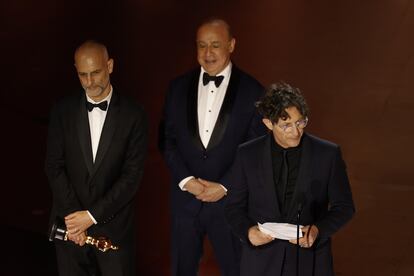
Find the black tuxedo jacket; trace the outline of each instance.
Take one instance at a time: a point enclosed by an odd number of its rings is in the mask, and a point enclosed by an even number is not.
[[[132,242],[134,218],[134,207],[133,200],[143,173],[144,157],[146,152],[147,136],[147,124],[143,109],[127,98],[118,94],[114,90],[103,127],[95,160],[93,164],[90,132],[85,93],[64,98],[55,105],[51,112],[47,145],[46,170],[53,196],[52,219],[56,216],[63,217],[75,211],[84,210],[89,210],[98,223],[87,230],[89,235],[100,235],[109,237],[114,243],[120,245]]]
[[[263,134],[265,130],[258,115],[255,110],[254,104],[264,92],[263,87],[253,78],[240,70],[233,64],[231,76],[219,115],[207,148],[203,146],[199,135],[197,103],[200,68],[192,71],[174,80],[170,84],[166,100],[164,112],[164,125],[161,136],[161,150],[172,175],[171,197],[172,195],[172,212],[179,215],[196,216],[202,203],[189,193],[181,191],[178,184],[181,180],[189,176],[193,176],[220,183],[226,186],[226,175],[234,159],[238,145]],[[221,204],[221,199],[217,204]]]
[[[300,225],[306,225],[315,224],[319,230],[319,237],[313,247],[309,249],[300,249],[300,275],[332,275],[333,271],[330,244],[330,237],[352,218],[354,211],[354,206],[345,166],[339,147],[336,145],[305,133],[302,138],[301,144],[302,148],[299,173],[293,198],[288,214],[288,223],[296,224],[298,207],[301,203],[303,207],[300,217]],[[245,271],[249,275],[280,275],[284,259],[288,275],[295,275],[296,247],[286,241],[276,240],[264,246],[253,247],[248,240],[248,229],[259,222],[282,222],[275,187],[273,175],[270,139],[275,139],[269,134],[240,146],[232,171],[226,207],[226,216],[233,230],[244,243],[241,271]],[[266,265],[271,261],[272,265]]]

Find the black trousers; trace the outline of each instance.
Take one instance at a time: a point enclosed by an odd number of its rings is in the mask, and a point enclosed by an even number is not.
[[[118,251],[110,250],[106,252],[102,252],[90,245],[79,246],[70,241],[60,241],[56,240],[55,244],[58,268],[60,276],[135,276],[135,257],[133,247],[133,245],[120,247]]]
[[[173,214],[172,221],[172,275],[177,276],[193,276],[198,275],[198,267],[203,251],[203,242],[206,235],[211,243],[213,250],[223,276],[239,276],[239,270],[241,245],[239,240],[233,234],[224,217],[224,212],[222,204],[214,203],[204,203],[199,213],[196,217],[185,217]]]

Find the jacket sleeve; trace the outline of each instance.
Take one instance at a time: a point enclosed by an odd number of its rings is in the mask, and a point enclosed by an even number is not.
[[[54,204],[57,210],[59,216],[63,217],[75,211],[82,210],[81,205],[74,191],[66,173],[65,160],[64,133],[60,113],[59,106],[55,105],[52,109],[49,119],[49,124],[47,142],[46,158],[45,167],[46,172],[52,192]]]
[[[229,183],[230,187],[229,189],[225,207],[225,214],[226,218],[230,225],[234,233],[238,236],[241,241],[246,243],[250,243],[248,239],[248,231],[250,227],[251,227],[257,224],[248,217],[248,198],[249,194],[248,185],[246,181],[241,154],[239,149],[235,161],[230,171],[229,178]]]
[[[172,90],[173,85],[171,83],[167,94],[164,107],[163,114],[160,125],[159,132],[159,148],[164,157],[165,161],[171,172],[174,180],[178,183],[185,178],[192,175],[180,154],[177,144],[177,125],[178,122],[175,121],[174,107],[183,103],[176,103],[181,100],[175,96],[173,88]]]
[[[328,192],[328,198],[329,208],[327,214],[315,224],[319,230],[319,239],[327,239],[335,233],[351,219],[355,211],[353,199],[344,161],[343,161],[340,149],[337,148],[334,158],[329,177]]]

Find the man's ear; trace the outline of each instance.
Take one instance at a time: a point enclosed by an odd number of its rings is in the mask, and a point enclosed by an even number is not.
[[[109,59],[107,62],[108,70],[108,71],[110,75],[113,71],[114,61],[113,59]]]
[[[273,130],[273,123],[271,122],[272,121],[266,118],[263,118],[262,121],[266,126],[269,130]]]
[[[233,52],[235,48],[236,41],[235,38],[232,38],[230,41],[229,52],[232,53],[233,53]]]

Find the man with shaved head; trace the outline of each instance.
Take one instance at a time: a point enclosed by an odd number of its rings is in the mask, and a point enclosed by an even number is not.
[[[198,265],[202,256],[204,236],[207,236],[212,246],[221,271],[222,275],[239,275],[239,260],[240,242],[231,232],[224,215],[224,203],[226,199],[228,171],[234,159],[238,145],[265,133],[260,121],[260,117],[255,111],[254,103],[260,98],[264,90],[259,82],[239,69],[230,59],[235,47],[236,41],[230,30],[230,26],[223,19],[210,19],[199,26],[196,36],[197,58],[199,67],[173,80],[170,84],[166,100],[161,130],[160,147],[172,176],[171,194],[172,214],[172,275],[189,276],[197,275]]]
[[[114,63],[113,59],[109,59],[107,50],[105,46],[93,41],[87,41],[77,48],[74,56],[75,64],[81,84],[87,94],[93,101],[98,102],[108,96],[111,90],[109,75],[112,73]]]
[[[109,58],[107,50],[103,44],[93,41],[86,41],[77,48],[74,56],[76,69],[83,92],[63,98],[56,103],[51,112],[47,145],[46,170],[53,196],[51,219],[60,218],[64,220],[68,233],[68,242],[55,240],[55,245],[60,275],[135,275],[134,226],[134,197],[142,176],[147,140],[147,123],[143,109],[132,100],[122,95],[111,86],[110,77],[114,67],[114,60]],[[102,252],[91,246],[84,246],[86,235],[94,237],[105,236],[120,248],[116,251]]]

